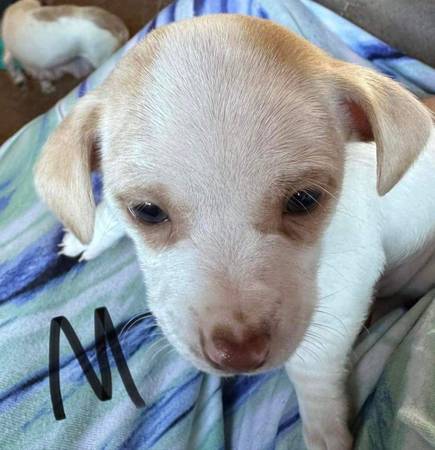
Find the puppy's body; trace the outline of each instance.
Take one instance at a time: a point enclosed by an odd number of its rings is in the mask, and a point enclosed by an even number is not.
[[[70,231],[64,239],[64,254],[73,255],[83,252],[83,258],[95,257],[126,231],[135,243],[148,288],[148,304],[171,343],[199,368],[219,374],[251,373],[285,364],[297,391],[306,440],[310,449],[342,450],[350,448],[352,440],[346,426],[347,406],[344,390],[347,354],[366,317],[381,275],[390,269],[390,282],[381,288],[386,296],[397,291],[417,293],[429,287],[431,278],[423,273],[409,285],[403,276],[395,276],[395,270],[411,262],[416,272],[432,255],[425,250],[435,235],[435,201],[429,194],[435,156],[434,132],[429,112],[413,97],[390,80],[362,68],[332,60],[321,51],[268,21],[236,16],[211,16],[159,29],[131,51],[103,85],[80,102],[47,143],[37,169],[36,185],[41,195]],[[105,199],[95,212],[89,174],[97,140],[100,146],[100,167],[103,173]],[[154,225],[140,218],[146,203],[159,219]],[[318,203],[311,202],[309,210],[298,208],[297,199],[307,193]],[[65,160],[64,147],[71,148],[71,157]],[[354,139],[376,143],[350,143]]]
[[[24,70],[31,76],[41,81],[42,87],[47,90],[52,89],[51,82],[68,73],[78,78],[85,76],[105,60],[128,39],[128,30],[119,18],[100,8],[92,7],[79,7],[70,5],[58,6],[40,6],[39,0],[21,0],[8,7],[5,12],[2,24],[2,35],[5,45],[5,64],[14,80],[17,84],[24,82],[24,76],[14,64],[14,60],[18,61]]]
[[[393,190],[383,197],[379,196],[376,189],[376,147],[370,143],[353,143],[347,145],[346,167],[341,196],[335,213],[323,237],[326,260],[330,262],[334,259],[332,254],[337,253],[337,268],[342,265],[340,272],[347,271],[343,258],[337,251],[341,248],[351,253],[351,258],[365,249],[377,261],[376,250],[381,254],[378,261],[384,261],[384,265],[377,263],[373,264],[377,271],[381,267],[382,276],[378,281],[376,295],[380,298],[398,295],[408,298],[414,298],[425,293],[435,282],[434,277],[430,280],[426,280],[421,270],[433,260],[435,248],[435,200],[430,193],[435,163],[435,133],[433,129],[423,152],[415,163]],[[350,243],[344,236],[352,237]],[[364,270],[369,271],[369,267],[364,266]]]

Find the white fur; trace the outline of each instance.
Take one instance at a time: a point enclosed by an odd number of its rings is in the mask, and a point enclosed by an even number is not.
[[[117,219],[104,200],[97,206],[94,234],[90,243],[87,245],[82,244],[78,238],[74,234],[67,230],[60,245],[61,249],[58,253],[70,257],[74,257],[81,255],[80,260],[90,260],[95,258],[114,244],[123,236],[125,232]]]
[[[306,438],[309,448],[348,448],[337,443],[318,442],[318,437],[322,436],[338,422],[346,421],[347,411],[342,402],[344,396],[342,380],[346,373],[346,362],[350,349],[366,318],[373,298],[376,293],[382,302],[382,295],[422,296],[434,283],[435,277],[434,257],[426,267],[427,260],[416,259],[415,255],[425,252],[427,242],[432,256],[434,251],[433,242],[435,235],[435,199],[432,195],[435,163],[435,130],[426,149],[415,164],[396,187],[384,197],[379,197],[376,190],[375,174],[376,170],[375,150],[371,144],[352,144],[348,146],[346,167],[342,194],[335,214],[323,237],[322,251],[318,276],[319,302],[306,334],[307,338],[301,343],[295,355],[291,357],[286,366],[290,376],[295,383],[304,423],[315,424],[314,430],[306,429]],[[375,287],[384,272],[390,272],[390,280],[384,291],[375,292]],[[350,439],[345,433],[333,437],[339,442],[349,445]],[[393,276],[398,266],[402,266],[401,274],[406,274],[406,278]],[[418,274],[411,282],[412,290],[406,285],[410,275]],[[313,336],[320,336],[314,342]]]

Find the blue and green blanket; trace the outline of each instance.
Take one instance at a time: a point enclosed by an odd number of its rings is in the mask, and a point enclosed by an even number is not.
[[[278,370],[259,376],[222,379],[199,372],[170,348],[150,315],[128,326],[130,318],[147,312],[146,291],[131,242],[126,237],[94,261],[82,262],[56,254],[63,235],[62,227],[36,196],[32,179],[32,168],[46,139],[80,97],[100,83],[124,54],[154,28],[193,16],[221,12],[254,15],[275,21],[301,35],[338,58],[374,68],[396,79],[418,95],[435,93],[435,70],[396,51],[342,18],[309,0],[178,0],[161,12],[108,61],[53,108],[24,127],[0,148],[0,448],[9,450],[57,449],[110,449],[201,450],[234,449],[241,450],[304,449],[296,395],[284,371]],[[361,335],[352,353],[353,369],[349,382],[349,389],[358,406],[358,416],[353,425],[358,449],[417,450],[435,448],[435,310],[434,293],[429,293],[410,310],[396,309]],[[49,378],[50,328],[53,318],[62,316],[68,320],[85,350],[90,365],[99,377],[98,354],[95,349],[94,310],[104,307],[108,310],[132,380],[146,406],[137,409],[125,387],[112,352],[108,352],[112,391],[111,398],[102,401],[95,395],[65,334],[60,333],[59,370],[51,367],[52,385]],[[66,419],[55,420],[52,398],[53,391],[61,392]],[[60,387],[53,384],[53,372],[59,373]]]

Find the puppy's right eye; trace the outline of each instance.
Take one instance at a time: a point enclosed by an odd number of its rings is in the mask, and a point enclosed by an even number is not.
[[[319,205],[319,200],[321,196],[321,192],[316,189],[305,189],[307,190],[302,190],[295,193],[287,200],[286,207],[286,212],[291,214],[298,213],[307,213]]]
[[[138,205],[128,208],[132,216],[136,219],[142,222],[150,224],[159,224],[165,222],[169,220],[168,214],[163,211],[160,207],[150,202],[145,202]]]

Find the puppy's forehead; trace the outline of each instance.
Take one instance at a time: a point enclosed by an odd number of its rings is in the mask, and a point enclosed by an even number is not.
[[[160,39],[145,70],[134,78],[136,95],[121,97],[109,109],[109,116],[124,114],[114,126],[117,130],[111,133],[108,142],[110,157],[107,162],[130,174],[129,179],[140,177],[159,182],[170,179],[172,184],[190,186],[208,181],[221,185],[234,181],[250,183],[255,179],[271,184],[278,177],[297,178],[298,174],[308,170],[331,166],[336,156],[336,136],[330,121],[330,112],[316,89],[315,83],[300,66],[297,58],[292,62],[277,38],[270,44],[266,36],[259,36],[259,29],[239,25],[238,19],[224,24],[212,21],[205,27],[203,22],[176,30],[170,28]],[[149,47],[144,47],[142,54],[139,48],[133,61],[149,58]]]

